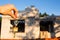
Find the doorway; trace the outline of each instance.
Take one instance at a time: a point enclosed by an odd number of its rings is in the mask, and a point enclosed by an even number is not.
[[[18,20],[18,22],[19,22],[17,26],[18,28],[18,32],[24,32],[25,30],[25,20]]]
[[[39,25],[40,23],[40,31],[46,31],[50,32],[48,31],[53,32],[54,30],[53,31],[54,27],[53,25],[54,25],[53,21],[40,21]],[[49,31],[49,29],[50,29],[50,30]]]

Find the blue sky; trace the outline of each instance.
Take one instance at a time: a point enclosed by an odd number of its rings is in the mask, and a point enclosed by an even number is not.
[[[32,5],[33,5],[40,10],[38,11],[42,13],[46,12],[51,15],[52,13],[56,15],[60,15],[60,0],[0,0],[0,6],[7,4],[14,4],[17,9],[20,10],[24,10],[25,8],[26,7]]]

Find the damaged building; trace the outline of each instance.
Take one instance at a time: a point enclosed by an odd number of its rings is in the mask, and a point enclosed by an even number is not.
[[[60,34],[59,30],[60,26],[58,25],[60,25],[56,17],[55,16],[43,17],[39,17],[39,10],[33,6],[25,8],[25,10],[21,11],[19,11],[18,16],[19,17],[15,20],[9,16],[7,15],[3,15],[2,18],[1,31],[1,38],[5,38],[4,39],[8,38],[8,39],[12,38],[16,39],[14,38],[21,39],[31,39],[44,38],[58,37],[60,37],[59,32]],[[53,35],[53,36],[52,37],[52,35]]]

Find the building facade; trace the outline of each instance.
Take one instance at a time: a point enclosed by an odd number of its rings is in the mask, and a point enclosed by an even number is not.
[[[30,7],[25,8],[25,10],[21,11],[19,11],[18,16],[19,17],[15,20],[9,16],[7,15],[3,15],[2,18],[1,31],[1,38],[6,39],[6,38],[9,39],[13,39],[11,38],[17,39],[15,38],[20,39],[31,39],[44,38],[58,37],[60,37],[59,33],[60,35],[60,28],[59,30],[60,26],[59,22],[56,17],[52,16],[46,17],[41,18],[43,17],[39,17],[39,13],[38,9],[32,6]]]
[[[39,35],[40,29],[38,21],[39,23],[39,16],[38,11],[35,7],[31,6],[32,7],[28,7],[23,11],[19,11],[18,16],[19,17],[15,20],[9,16],[5,15],[2,16],[2,21],[1,34],[1,38],[8,38],[8,39],[12,38],[16,38],[21,39],[19,38],[28,39],[32,39],[39,38]]]

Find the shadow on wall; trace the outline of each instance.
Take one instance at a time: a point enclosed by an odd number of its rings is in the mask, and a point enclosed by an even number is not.
[[[0,17],[0,38],[1,36],[1,25],[2,17]]]
[[[0,38],[1,36],[1,21],[0,23]]]
[[[55,33],[55,34],[60,33],[60,25],[59,25],[54,29]],[[59,36],[60,38],[60,35]]]

